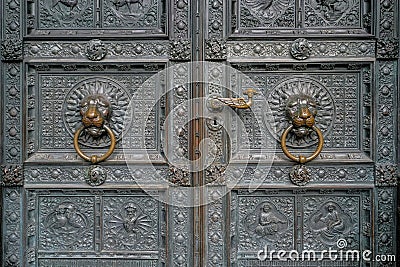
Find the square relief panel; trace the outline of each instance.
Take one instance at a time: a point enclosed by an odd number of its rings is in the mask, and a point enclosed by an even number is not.
[[[164,193],[153,191],[147,195],[140,191],[130,190],[102,190],[98,191],[80,190],[35,190],[27,190],[27,205],[29,209],[26,214],[28,231],[26,239],[27,241],[26,266],[147,266],[160,266],[166,256],[166,219],[165,208],[154,196]]]
[[[324,137],[324,146],[321,156],[330,159],[340,158],[367,160],[371,155],[371,99],[372,95],[370,91],[371,83],[371,69],[369,64],[360,64],[356,69],[352,69],[345,65],[340,66],[339,64],[328,70],[321,69],[321,65],[313,65],[309,64],[307,68],[301,71],[293,71],[283,65],[276,66],[275,71],[266,71],[265,65],[248,64],[236,66],[248,76],[261,93],[254,96],[254,103],[251,110],[239,110],[233,121],[231,128],[231,140],[233,159],[249,149],[255,153],[259,150],[273,151],[275,147],[280,151],[280,138],[284,130],[290,126],[288,115],[287,105],[289,100],[301,96],[306,96],[314,102],[316,111],[315,124],[322,132]],[[296,135],[292,130],[287,137],[287,145],[290,149],[299,153],[312,152],[318,141],[317,135],[314,131],[303,136]],[[248,80],[234,77],[230,79],[236,83],[232,86],[239,88],[238,93],[249,87]],[[273,138],[277,142],[272,142]]]
[[[90,95],[105,95],[110,104],[110,111],[109,126],[113,131],[117,140],[116,151],[113,153],[122,153],[122,146],[126,149],[135,149],[135,151],[146,151],[150,153],[160,153],[160,127],[158,122],[162,115],[163,107],[157,108],[153,107],[161,93],[159,88],[163,88],[158,81],[152,80],[144,84],[155,72],[144,70],[142,66],[125,66],[122,71],[118,71],[118,66],[102,66],[97,70],[98,65],[92,66],[71,66],[74,71],[66,72],[61,72],[65,66],[47,65],[29,65],[27,77],[28,107],[28,147],[27,151],[29,159],[47,159],[61,155],[60,160],[74,159],[73,140],[75,131],[82,126],[81,104],[84,98]],[[86,133],[82,133],[79,138],[80,145],[87,149],[106,150],[110,142],[108,136],[104,134],[97,138],[93,137]],[[140,99],[140,105],[135,105],[131,111],[127,109],[133,94],[136,100]],[[146,117],[143,112],[154,109]],[[124,121],[129,114],[131,121]],[[139,93],[134,93],[143,85]]]

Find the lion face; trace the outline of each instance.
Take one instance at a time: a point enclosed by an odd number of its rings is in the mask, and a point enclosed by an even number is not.
[[[105,131],[104,126],[103,128],[104,123],[108,121],[110,117],[111,113],[111,103],[104,95],[96,94],[94,95],[88,95],[81,101],[80,106],[80,113],[82,117],[82,121],[85,127],[87,133],[94,137],[98,137],[102,135]]]
[[[302,94],[298,95],[294,95],[289,98],[286,105],[286,112],[288,117],[290,121],[294,127],[293,130],[295,134],[299,137],[303,137],[307,135],[311,132],[311,127],[313,127],[315,123],[315,117],[317,114],[317,105],[315,101],[312,97]]]

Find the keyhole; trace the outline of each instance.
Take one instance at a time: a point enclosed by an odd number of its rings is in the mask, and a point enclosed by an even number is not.
[[[214,126],[218,126],[218,123],[216,118],[214,118]]]

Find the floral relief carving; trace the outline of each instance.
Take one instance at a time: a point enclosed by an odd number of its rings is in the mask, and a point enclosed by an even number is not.
[[[23,52],[23,45],[22,40],[16,39],[5,39],[1,44],[1,52],[2,60],[5,61],[15,61],[22,60]]]
[[[377,43],[377,56],[378,58],[387,59],[394,59],[398,58],[399,54],[399,39],[394,38],[392,39],[379,39]]]
[[[5,166],[1,166],[1,185],[4,186],[19,186],[23,185],[24,181],[23,170],[22,165],[3,165]]]
[[[227,49],[226,45],[226,41],[221,39],[211,39],[206,41],[206,59],[213,60],[222,60],[226,59]]]
[[[189,60],[191,55],[191,44],[190,40],[184,39],[179,39],[175,40],[170,41],[170,59],[173,60]]]
[[[388,164],[384,165],[380,164],[376,166],[376,184],[379,186],[397,186],[398,184],[398,179],[397,166],[393,164]]]

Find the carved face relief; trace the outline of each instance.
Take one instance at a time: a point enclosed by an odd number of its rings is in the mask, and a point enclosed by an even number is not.
[[[65,97],[64,102],[64,121],[66,129],[73,138],[76,130],[81,127],[83,123],[87,128],[80,137],[79,144],[90,147],[106,147],[110,145],[110,139],[103,128],[104,122],[112,129],[118,142],[122,137],[123,131],[127,132],[130,127],[124,128],[125,118],[126,113],[130,99],[129,94],[119,82],[108,78],[92,77],[81,81],[74,85]]]
[[[269,106],[275,120],[266,122],[267,128],[277,141],[285,130],[292,124],[294,129],[288,134],[287,141],[287,146],[292,147],[308,147],[318,143],[318,138],[315,132],[310,128],[314,125],[320,129],[324,136],[332,130],[335,114],[335,106],[334,99],[324,85],[319,81],[306,77],[301,76],[279,81],[279,80],[270,85],[270,88],[266,96]],[[270,123],[272,127],[268,126]]]
[[[293,132],[299,137],[303,137],[310,134],[311,128],[315,123],[315,117],[317,114],[317,104],[313,98],[304,94],[300,94],[298,95],[294,95],[289,98],[286,105],[286,113],[288,118],[294,127]]]
[[[109,100],[104,95],[96,94],[94,95],[89,95],[84,98],[80,104],[80,113],[82,116],[82,122],[86,128],[87,133],[94,137],[98,137],[102,135],[105,131],[103,127],[104,123],[108,122],[110,118],[111,112],[111,104]]]

